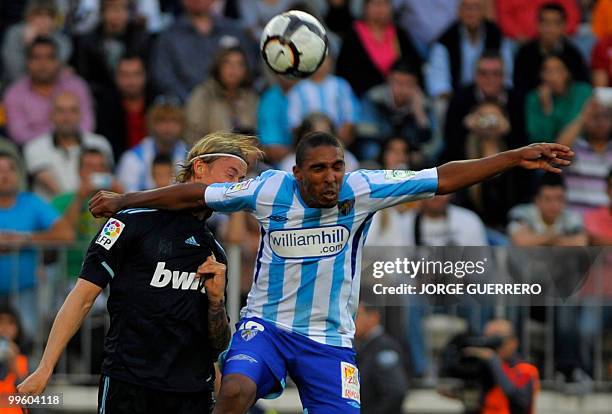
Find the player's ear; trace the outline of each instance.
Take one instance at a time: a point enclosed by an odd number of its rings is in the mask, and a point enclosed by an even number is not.
[[[293,168],[293,173],[296,179],[296,180],[301,181],[303,177],[301,168],[296,165],[294,165]]]

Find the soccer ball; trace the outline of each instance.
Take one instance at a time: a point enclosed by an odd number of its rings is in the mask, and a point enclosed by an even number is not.
[[[304,78],[315,72],[322,64],[328,52],[328,41],[325,29],[319,21],[310,14],[300,11],[293,10],[278,15],[271,19],[265,27],[262,34],[260,45],[262,57],[268,66],[276,73],[299,78]]]

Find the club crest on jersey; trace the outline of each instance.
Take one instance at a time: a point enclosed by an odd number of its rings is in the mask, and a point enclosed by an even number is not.
[[[232,184],[232,185],[227,188],[226,193],[227,194],[229,194],[239,192],[248,189],[253,179],[249,179],[249,180],[244,181]]]
[[[116,242],[124,230],[126,225],[122,222],[112,217],[104,226],[96,240],[96,244],[100,245],[108,251]]]
[[[384,178],[387,180],[401,180],[409,178],[417,174],[416,173],[416,172],[408,170],[385,170],[384,174]]]
[[[249,321],[242,324],[239,328],[240,334],[244,341],[249,341],[252,339],[260,332],[264,331],[265,328],[260,324],[253,321]]]
[[[341,362],[341,369],[342,391],[342,398],[353,400],[360,403],[360,392],[359,373],[357,368],[355,365],[345,362]]]
[[[355,199],[347,199],[349,200],[344,200],[339,202],[338,204],[338,208],[341,214],[346,216],[347,215],[351,212],[353,208],[355,203]]]

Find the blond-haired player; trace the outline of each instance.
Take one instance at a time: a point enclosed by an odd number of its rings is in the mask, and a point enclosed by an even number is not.
[[[60,356],[102,290],[109,285],[108,309],[111,323],[105,339],[103,364],[98,397],[98,413],[207,413],[212,411],[214,375],[213,363],[229,343],[230,333],[225,307],[226,259],[224,251],[204,224],[207,213],[199,209],[187,211],[173,211],[139,208],[119,211],[112,216],[91,243],[76,285],[66,299],[55,320],[41,361],[37,369],[17,388],[21,394],[40,394],[45,388]],[[216,132],[205,137],[195,144],[185,159],[178,177],[179,182],[192,182],[208,185],[219,182],[238,182],[246,175],[249,160],[261,154],[254,137]]]

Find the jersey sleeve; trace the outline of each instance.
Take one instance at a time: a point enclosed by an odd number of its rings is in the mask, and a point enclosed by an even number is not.
[[[258,198],[262,195],[270,193],[270,191],[261,192],[265,187],[269,190],[278,177],[286,173],[274,170],[269,170],[254,178],[236,183],[218,183],[208,186],[205,191],[205,203],[207,207],[219,212],[226,212],[247,211],[254,212],[257,208]]]
[[[105,288],[117,274],[129,243],[133,236],[135,223],[129,221],[127,215],[119,213],[108,220],[91,242],[86,254],[79,277],[97,285],[102,288]]]
[[[400,170],[359,170],[350,174],[349,178],[355,191],[355,195],[361,205],[365,205],[371,213],[388,207],[406,202],[433,197],[438,189],[438,177],[436,167],[420,171]]]

